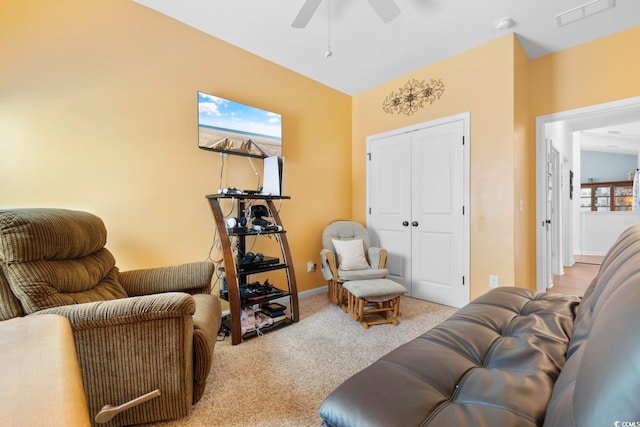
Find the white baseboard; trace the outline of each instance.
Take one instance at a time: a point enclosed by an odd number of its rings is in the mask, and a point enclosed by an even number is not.
[[[299,297],[305,297],[313,295],[320,293],[327,293],[328,291],[328,285],[323,285],[325,286],[320,286],[320,287],[305,291],[299,293]]]

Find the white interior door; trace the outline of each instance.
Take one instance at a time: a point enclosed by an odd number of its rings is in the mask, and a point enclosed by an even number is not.
[[[553,271],[554,249],[552,231],[552,221],[554,205],[553,203],[554,191],[553,187],[554,183],[555,168],[554,166],[552,142],[550,139],[546,141],[547,147],[546,192],[544,228],[545,227],[546,262],[544,274],[545,274],[546,289],[553,287]]]
[[[464,184],[463,155],[463,122],[460,121],[427,128],[412,133],[412,218],[411,216],[413,261],[412,268],[412,296],[457,307],[462,306],[464,301],[463,268],[463,234],[464,228],[463,205]]]
[[[468,271],[468,228],[463,211],[468,196],[465,186],[468,163],[463,144],[465,129],[465,120],[451,120],[438,124],[426,125],[409,131],[403,130],[370,139],[368,145],[370,159],[367,163],[367,195],[368,201],[367,224],[373,243],[388,250],[389,278],[403,284],[411,296],[457,307],[463,306],[468,300],[468,285],[464,278]]]
[[[405,286],[411,294],[411,230],[408,222],[411,215],[411,153],[410,134],[405,133],[387,137],[376,141],[372,146],[369,153],[370,159],[368,163],[369,171],[368,197],[369,201],[368,229],[374,246],[386,248],[388,252],[387,267],[389,271],[389,278]]]

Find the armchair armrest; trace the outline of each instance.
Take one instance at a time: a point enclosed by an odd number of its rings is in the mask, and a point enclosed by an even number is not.
[[[321,261],[321,270],[326,281],[327,280],[338,280],[337,264],[334,252],[330,250],[326,249],[322,249],[320,253]]]
[[[382,269],[386,268],[386,263],[388,251],[385,249],[374,247],[370,247],[367,254],[369,259],[370,264],[373,269]]]
[[[174,266],[135,270],[120,272],[119,277],[120,282],[129,296],[135,296],[155,294],[169,292],[185,292],[191,294],[203,293],[208,294],[211,292],[211,282],[215,267],[213,263],[207,262],[195,262]]]

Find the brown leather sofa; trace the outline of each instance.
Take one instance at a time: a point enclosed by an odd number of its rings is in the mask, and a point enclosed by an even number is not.
[[[70,321],[90,415],[92,420],[104,405],[120,405],[159,389],[159,396],[119,413],[105,425],[110,426],[138,424],[184,416],[202,396],[213,360],[213,353],[221,318],[220,301],[210,293],[214,264],[200,262],[168,267],[120,272],[111,253],[105,247],[107,235],[103,221],[91,213],[59,209],[0,209],[0,320],[45,314],[62,315]]]
[[[438,326],[393,351],[347,380],[329,395],[319,410],[325,426],[386,426],[488,426],[603,427],[640,426],[640,225],[624,231],[607,255],[598,274],[582,298],[549,293],[539,293],[519,288],[498,288],[476,299]]]

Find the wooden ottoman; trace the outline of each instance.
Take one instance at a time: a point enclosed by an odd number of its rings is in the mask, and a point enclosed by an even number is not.
[[[392,323],[394,325],[398,324],[397,316],[400,316],[399,308],[401,295],[407,292],[406,288],[399,284],[389,279],[373,279],[371,280],[354,280],[343,283],[343,287],[347,294],[347,312],[366,329],[372,325]],[[374,316],[373,320],[366,320],[372,316]]]

